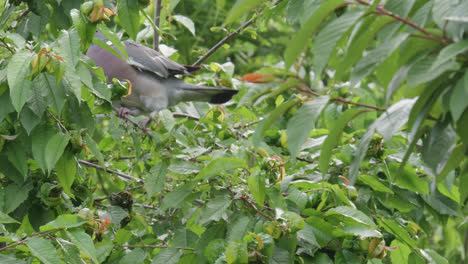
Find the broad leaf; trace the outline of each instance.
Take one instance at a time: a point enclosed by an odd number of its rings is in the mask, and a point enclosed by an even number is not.
[[[182,255],[182,251],[175,248],[164,248],[159,251],[157,255],[153,258],[152,263],[153,264],[157,264],[161,263],[168,264],[174,264],[178,263],[179,260]]]
[[[83,252],[96,262],[98,262],[97,259],[96,250],[95,248],[91,237],[81,229],[71,229],[73,230],[66,231],[66,232],[68,236],[75,245]]]
[[[236,158],[220,158],[210,162],[207,166],[202,169],[195,179],[197,180],[204,179],[208,179],[221,173],[221,172],[238,168],[247,168],[247,166],[244,161],[240,160]]]
[[[10,93],[11,102],[17,112],[19,113],[31,94],[32,82],[25,79],[30,73],[30,65],[33,58],[33,53],[26,50],[19,50],[11,59],[8,64],[8,74],[7,74]]]
[[[249,188],[249,190],[252,195],[260,208],[263,208],[264,204],[265,196],[265,189],[266,187],[265,176],[264,174],[257,171],[253,171],[248,177],[247,181]]]
[[[327,173],[332,152],[333,149],[337,144],[344,129],[350,121],[360,114],[367,111],[358,108],[354,108],[346,111],[347,112],[342,113],[338,120],[335,121],[331,126],[329,130],[330,132],[327,137],[322,147],[320,158],[320,170],[324,176]]]
[[[138,1],[130,0],[118,0],[117,4],[119,7],[117,11],[118,17],[120,21],[120,24],[134,41],[136,38],[140,25],[140,19]]]
[[[324,1],[320,7],[311,15],[307,22],[303,25],[301,29],[293,35],[292,39],[288,42],[287,47],[285,53],[285,57],[286,69],[288,69],[298,57],[303,50],[306,45],[309,38],[315,33],[319,26],[322,21],[327,18],[331,11],[332,11],[341,5],[345,1],[341,0],[331,0],[327,1]]]
[[[46,239],[40,237],[36,237],[26,241],[26,245],[28,246],[31,251],[32,254],[45,264],[60,264],[61,262],[57,254],[55,247]]]
[[[329,96],[321,96],[311,101],[304,104],[295,112],[293,117],[288,121],[287,128],[288,148],[291,154],[291,160],[295,161],[296,154],[297,154],[301,147],[308,137],[310,132],[314,126],[316,121],[327,104],[329,100]]]

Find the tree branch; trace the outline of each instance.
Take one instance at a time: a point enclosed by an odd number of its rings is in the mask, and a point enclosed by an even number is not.
[[[114,174],[120,177],[125,179],[134,180],[138,182],[143,182],[143,180],[141,179],[136,178],[126,174],[103,167],[99,165],[83,160],[78,160],[79,163],[84,165],[90,167],[104,171],[105,171],[109,173]]]
[[[233,32],[230,33],[224,38],[215,45],[203,56],[194,63],[193,62],[192,66],[196,66],[198,65],[205,60],[210,56],[220,47],[234,36],[238,34],[254,22],[257,17],[258,16],[255,16],[250,19],[245,23],[238,28]]]
[[[12,244],[8,245],[4,247],[0,248],[0,251],[3,251],[18,245],[22,245],[23,244],[27,241],[34,238],[46,236],[52,233],[54,233],[65,229],[63,228],[58,228],[56,229],[50,230],[36,234],[36,235],[22,239],[22,240]]]
[[[162,6],[162,0],[156,0],[155,6],[154,19],[154,23],[157,28],[161,27],[160,26],[160,14]],[[159,32],[155,29],[154,28],[153,45],[153,49],[157,51],[159,51]]]
[[[446,39],[442,38],[440,38],[432,34],[423,28],[417,25],[411,21],[395,14],[377,5],[375,13],[384,15],[389,16],[403,23],[408,25],[413,28],[421,32],[425,35],[430,39],[437,41],[443,44],[447,44],[447,43]],[[372,4],[363,0],[355,0],[359,3],[364,5],[369,6]]]
[[[153,138],[152,134],[144,127],[138,122],[127,116],[126,115],[122,116],[118,115],[118,116],[127,121],[128,121],[134,125],[145,133],[151,138]],[[119,108],[113,105],[112,104],[112,108],[118,113],[119,113]]]

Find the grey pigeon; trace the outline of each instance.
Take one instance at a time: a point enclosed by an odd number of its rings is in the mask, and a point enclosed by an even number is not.
[[[128,96],[121,98],[121,101],[115,102],[118,106],[128,108],[131,114],[150,113],[153,118],[157,112],[168,107],[184,101],[200,101],[218,104],[224,103],[230,100],[237,92],[237,90],[222,88],[209,87],[186,83],[174,75],[188,75],[188,73],[184,66],[175,62],[152,49],[130,40],[123,41],[129,60],[125,61],[93,43],[89,48],[86,55],[94,60],[96,65],[102,67],[105,74],[110,82],[115,78],[122,81],[130,81],[132,86],[132,93]],[[98,32],[95,37],[105,42],[108,41],[103,34]]]

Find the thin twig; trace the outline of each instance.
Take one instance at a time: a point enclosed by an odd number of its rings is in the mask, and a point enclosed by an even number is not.
[[[159,28],[160,26],[160,14],[162,6],[162,0],[156,0],[154,16],[154,22],[155,26]],[[157,51],[159,51],[159,32],[155,29],[154,28],[153,45],[153,49]]]
[[[386,111],[386,109],[384,108],[379,107],[365,104],[360,103],[356,102],[353,102],[345,99],[341,97],[336,98],[332,99],[333,101],[342,103],[354,105],[363,107],[371,109],[378,111]]]
[[[261,121],[262,120],[256,120],[254,121],[253,121],[247,124],[238,124],[233,126],[234,129],[246,128],[256,124],[257,123]]]
[[[238,28],[233,32],[230,33],[215,45],[203,56],[194,63],[193,62],[192,66],[196,66],[200,64],[210,56],[220,47],[234,36],[238,34],[254,22],[257,17],[257,16],[250,18],[246,23],[245,23]]]
[[[198,121],[199,119],[199,117],[193,116],[188,114],[180,113],[173,113],[173,117],[179,117],[186,118]]]
[[[133,206],[137,207],[141,207],[147,209],[156,210],[160,210],[160,208],[148,205],[142,204],[133,204]]]
[[[126,115],[122,116],[118,115],[120,117],[125,120],[130,122],[145,133],[151,138],[153,138],[152,134],[143,126],[138,122],[134,120]],[[112,108],[118,113],[119,113],[119,108],[113,105],[112,104]]]
[[[103,167],[99,165],[83,160],[78,160],[79,163],[84,165],[90,167],[108,172],[109,173],[114,174],[122,178],[127,179],[134,180],[138,182],[143,182],[143,180],[141,179],[136,178],[126,174]]]
[[[0,40],[2,43],[0,46],[5,47],[10,53],[15,54],[15,53],[9,46],[5,41],[4,38],[0,38]]]
[[[26,238],[22,240],[12,244],[8,245],[4,247],[0,248],[0,251],[3,251],[15,246],[24,244],[27,241],[34,238],[46,236],[52,233],[60,231],[64,229],[65,228],[58,228],[56,229],[50,230],[36,234],[36,235],[29,237]]]
[[[442,43],[443,44],[447,44],[446,40],[444,38],[440,38],[432,34],[423,28],[421,27],[409,20],[399,16],[377,5],[375,13],[384,15],[389,16],[403,23],[408,25],[413,28],[421,32],[425,35],[431,39]],[[358,3],[369,6],[372,4],[363,0],[356,0]]]

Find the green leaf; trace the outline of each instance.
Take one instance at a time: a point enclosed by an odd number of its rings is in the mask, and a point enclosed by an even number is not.
[[[175,234],[173,240],[173,246],[178,247],[185,247],[185,248],[189,247],[193,245],[197,242],[198,238],[197,234],[196,234],[190,230],[185,227],[183,227],[175,231]]]
[[[186,184],[171,192],[166,195],[163,200],[162,203],[161,210],[165,210],[168,208],[179,208],[186,197],[190,195],[191,192],[195,186],[193,183],[189,183],[191,184]]]
[[[336,232],[342,232],[341,230],[337,231],[337,229],[332,225],[324,220],[323,218],[315,216],[312,216],[307,218],[307,223],[310,227],[309,230],[313,232],[316,240],[320,247],[325,247],[334,237],[338,237],[341,235],[338,233],[333,233]]]
[[[56,167],[55,166],[57,173],[57,178],[60,184],[63,188],[65,193],[69,196],[73,198],[75,197],[71,191],[71,187],[75,179],[77,167],[76,162],[73,155],[69,152],[65,152],[60,158],[57,162]]]
[[[263,1],[261,0],[237,0],[227,16],[226,21],[225,19],[225,24],[229,24],[239,20],[239,18],[249,12],[253,9],[257,8],[259,5],[263,3]]]
[[[348,225],[342,228],[345,233],[352,234],[359,237],[361,239],[367,238],[370,237],[382,237],[383,235],[378,231],[373,228],[369,228],[365,226],[359,225]]]
[[[140,248],[136,248],[128,253],[126,253],[122,259],[117,263],[122,264],[140,264],[144,262],[146,257],[146,254],[144,250]]]
[[[345,250],[339,251],[337,251],[335,255],[335,263],[344,264],[358,264],[362,263],[359,257],[355,254],[354,253],[344,249]]]
[[[1,224],[5,224],[12,223],[19,224],[21,223],[16,220],[12,218],[8,215],[5,213],[0,211],[0,222]]]
[[[208,222],[211,221],[218,221],[221,219],[226,219],[227,217],[227,210],[231,204],[232,203],[232,199],[231,199],[227,196],[219,196],[212,199],[201,209],[200,214],[200,223],[203,225]]]
[[[56,228],[71,228],[81,226],[86,223],[90,221],[77,215],[67,214],[62,214],[64,215],[59,215],[56,219],[46,224],[52,226]]]
[[[104,157],[101,152],[98,145],[90,135],[86,135],[84,138],[85,144],[91,151],[97,159],[101,165],[105,165],[104,162]]]
[[[7,115],[12,112],[16,110],[15,109],[11,103],[9,93],[2,93],[4,94],[0,95],[0,105],[2,105],[2,107],[0,109],[0,122],[2,122]],[[6,86],[7,85],[3,86],[6,87]]]
[[[301,216],[293,212],[289,212],[291,211],[281,214],[283,215],[280,216],[288,221],[288,225],[292,233],[296,232],[304,228],[306,224],[305,223]]]
[[[236,158],[220,158],[210,162],[207,166],[202,169],[195,179],[195,180],[208,179],[219,174],[223,171],[226,171],[238,168],[242,168],[246,169],[248,167],[247,166],[244,161],[241,160]]]
[[[316,229],[311,226],[308,224],[306,224],[302,229],[297,232],[297,237],[298,241],[302,241],[306,243],[307,243],[307,245],[311,247],[319,248],[321,247],[319,243],[317,241],[315,237],[315,235]]]
[[[32,86],[32,82],[25,80],[30,73],[30,65],[33,58],[33,53],[26,50],[21,50],[16,53],[12,57],[8,64],[8,69],[7,76],[10,93],[11,102],[16,111],[19,113],[26,102],[29,98],[31,93]]]
[[[5,264],[27,264],[28,262],[21,260],[15,258],[15,257],[7,255],[1,254],[0,255],[0,263]]]
[[[204,250],[204,255],[210,263],[215,263],[216,259],[217,259],[224,253],[226,246],[226,240],[222,239],[216,239],[209,242],[209,243]]]
[[[449,264],[450,262],[442,256],[438,254],[435,250],[429,249],[427,249],[423,251],[427,254],[422,255],[427,259],[428,263],[443,264]]]
[[[63,254],[63,258],[67,260],[67,263],[74,264],[82,264],[83,260],[80,255],[80,250],[72,243],[68,241],[61,239],[57,239],[56,241],[60,246],[62,250]]]
[[[459,54],[463,54],[464,52],[468,50],[468,40],[461,40],[461,41],[451,44],[443,48],[438,55],[437,58],[432,65],[429,71],[433,71],[444,64],[448,61],[454,58]]]
[[[399,240],[403,242],[411,248],[413,249],[416,248],[416,241],[412,239],[409,235],[408,231],[405,229],[399,224],[393,220],[389,219],[377,219],[378,224],[383,227],[386,231],[392,234]]]
[[[273,253],[270,259],[270,264],[279,264],[292,263],[291,258],[291,254],[286,249],[279,247],[275,245]]]
[[[337,144],[343,131],[347,124],[357,116],[362,113],[367,112],[367,110],[363,110],[358,108],[352,108],[341,114],[341,115],[331,126],[329,130],[330,131],[322,146],[320,157],[319,165],[321,173],[324,175],[327,173],[332,152],[333,149]]]
[[[235,240],[229,241],[229,242],[225,250],[225,254],[227,263],[230,264],[235,264],[248,263],[248,258],[247,243],[241,240],[237,239]]]
[[[140,17],[139,12],[138,1],[130,0],[118,0],[117,2],[118,8],[117,12],[120,24],[134,41],[135,40],[139,31],[140,23]]]
[[[123,60],[123,61],[127,61],[122,55],[121,53],[117,51],[111,46],[105,42],[97,38],[93,38],[93,43],[104,49],[110,53]],[[125,52],[124,54],[126,54]]]
[[[99,32],[101,32],[112,44],[118,51],[118,57],[125,61],[127,58],[128,60],[128,54],[126,53],[126,49],[124,45],[116,34],[109,29],[106,25],[101,23],[102,24],[99,24],[97,28]],[[110,49],[115,52],[115,50],[105,43],[106,46]],[[108,50],[107,47],[106,50]]]
[[[252,221],[250,220],[254,220],[252,218],[246,215],[240,215],[239,217],[233,218],[232,222],[233,223],[228,226],[228,230],[226,240],[230,241],[234,239],[243,239],[249,229],[249,225]]]
[[[357,64],[354,68],[351,77],[351,87],[354,87],[363,78],[370,74],[373,70],[388,58],[401,44],[404,41],[408,38],[409,34],[405,33],[401,33],[399,34],[375,49],[368,52]]]
[[[337,42],[348,29],[355,24],[358,19],[365,13],[357,10],[351,10],[334,20],[328,24],[318,33],[317,38],[313,41],[312,51],[314,55],[312,64],[314,67],[316,75],[321,75],[323,68],[327,65],[328,61],[330,55],[334,49]]]
[[[314,34],[320,25],[322,21],[326,19],[331,12],[345,2],[342,0],[329,0],[323,2],[321,6],[311,15],[307,22],[303,25],[301,29],[293,35],[291,40],[288,42],[285,53],[285,59],[286,69],[289,69],[293,63],[304,49],[307,43],[309,38]]]
[[[153,195],[163,190],[167,172],[167,164],[166,162],[162,162],[157,164],[151,168],[151,172],[152,174],[151,176],[146,178],[144,182],[145,188],[147,194],[146,195],[147,199],[149,199],[153,197]]]
[[[395,183],[402,187],[412,191],[417,192],[423,194],[428,194],[429,190],[428,183],[423,179],[419,178],[417,174],[415,169],[410,165],[406,163],[403,170],[397,177],[393,176]],[[389,170],[392,175],[397,175],[399,168],[399,163],[395,163],[388,164]]]
[[[287,128],[288,148],[291,154],[291,160],[294,162],[297,154],[301,147],[308,137],[310,132],[314,126],[316,121],[327,104],[329,100],[329,96],[320,96],[311,101],[304,104],[295,112],[292,118],[288,121]]]
[[[96,25],[93,23],[89,23],[87,19],[80,11],[76,9],[73,9],[70,11],[70,15],[72,19],[74,25],[77,29],[77,31],[81,39],[82,49],[83,51],[87,50],[92,41],[93,38],[96,31]]]
[[[16,141],[12,142],[14,143],[8,145],[6,153],[7,153],[8,157],[8,159],[14,166],[22,175],[24,179],[26,179],[28,172],[27,154],[25,150],[23,145]]]
[[[68,236],[75,245],[83,252],[96,262],[98,263],[96,251],[92,240],[90,236],[82,230],[80,229],[73,229],[71,230],[67,230],[66,232]]]
[[[396,249],[392,251],[390,251],[390,256],[392,263],[409,263],[408,258],[411,253],[411,249],[405,244],[397,240],[393,240],[390,245],[390,247],[395,247]]]
[[[152,263],[153,264],[158,264],[162,263],[167,264],[174,264],[178,263],[179,260],[182,255],[182,251],[175,248],[166,248],[161,250],[160,250],[157,255],[153,258]]]
[[[40,89],[47,91],[45,98],[48,106],[55,110],[57,113],[61,113],[66,100],[66,90],[62,82],[57,83],[56,79],[53,75],[45,73],[40,73],[35,79],[35,84],[43,88]]]
[[[395,193],[383,183],[382,182],[382,181],[378,179],[378,177],[366,174],[363,174],[359,175],[358,179],[367,185],[371,187],[374,191],[383,192],[393,194]]]
[[[370,15],[361,23],[356,35],[354,33],[350,43],[346,49],[346,53],[342,60],[338,63],[337,63],[335,79],[339,80],[343,79],[345,74],[351,67],[362,55],[364,51],[368,45],[375,37],[377,33],[389,23],[394,22],[393,18],[386,16],[382,16]]]
[[[178,22],[182,24],[185,27],[191,32],[194,37],[195,35],[195,26],[192,20],[189,18],[185,16],[181,15],[173,15],[172,17]],[[250,0],[249,2],[251,2]]]
[[[449,122],[444,122],[438,121],[432,128],[428,137],[424,141],[422,157],[428,167],[432,169],[432,175],[435,176],[441,172],[445,165],[447,161],[455,146],[456,138],[456,133],[452,126]]]
[[[31,135],[32,147],[32,153],[33,157],[39,165],[44,172],[47,168],[46,159],[46,150],[47,144],[52,137],[56,132],[56,131],[49,127],[45,126],[39,126],[34,129]]]
[[[375,224],[371,218],[365,214],[363,212],[351,207],[345,206],[339,206],[328,210],[326,214],[327,216],[337,214],[353,219],[357,223],[366,225],[371,227],[375,227]]]
[[[57,53],[63,60],[67,65],[67,67],[75,68],[80,58],[80,49],[79,47],[80,43],[80,39],[76,30],[67,31],[62,29],[61,34],[57,40]]]
[[[19,186],[15,184],[10,184],[3,189],[4,191],[4,198],[3,213],[7,214],[13,211],[21,205],[28,197],[29,193],[32,189],[33,188],[32,183],[31,183],[20,186]]]
[[[442,63],[439,67],[432,69],[431,68],[436,58],[434,54],[431,56],[426,56],[415,62],[411,68],[408,73],[408,88],[412,88],[420,84],[424,83],[428,83],[428,82],[437,78],[447,71],[454,71],[458,70],[459,66],[456,62],[450,61],[446,61]]]
[[[260,208],[263,208],[264,204],[265,196],[265,176],[264,174],[259,172],[260,171],[253,171],[248,177],[247,181],[249,189],[250,192]]]
[[[399,132],[402,127],[408,122],[410,112],[412,108],[416,101],[416,99],[402,99],[390,107],[383,113],[379,117],[375,122],[375,127],[377,131],[383,136],[385,141],[389,142],[395,134]]]
[[[423,195],[422,197],[427,204],[433,209],[439,213],[443,215],[460,216],[460,214],[458,211],[459,205],[458,203],[443,195],[437,190],[428,195]]]
[[[371,125],[362,137],[360,141],[355,155],[350,167],[348,179],[353,184],[355,183],[359,168],[366,154],[374,133],[377,129],[384,137],[385,141],[389,142],[394,134],[397,133],[408,120],[410,111],[415,103],[415,99],[403,99],[390,107]]]
[[[21,123],[29,136],[32,130],[39,124],[41,120],[40,116],[37,116],[30,108],[26,107],[21,111],[20,118]]]
[[[321,264],[334,264],[333,260],[331,260],[329,256],[325,253],[318,253],[314,258],[312,263]]]
[[[51,172],[54,167],[56,163],[62,155],[69,141],[70,138],[71,137],[65,134],[58,133],[51,137],[46,146],[45,151],[45,163],[49,173]]]
[[[105,261],[112,251],[114,246],[111,240],[107,238],[104,238],[103,241],[97,242],[95,245],[97,257],[100,263],[104,263]]]
[[[60,264],[61,262],[53,245],[47,240],[43,238],[37,237],[36,237],[26,241],[26,245],[28,246],[31,251],[32,254],[45,264]]]
[[[465,98],[468,98],[468,74],[465,73],[464,77],[459,80],[457,84],[452,90],[450,96],[450,103],[449,105],[450,111],[454,120],[457,121],[459,120],[465,110],[468,109],[468,100],[465,100]]]
[[[276,119],[281,115],[287,111],[296,104],[299,103],[299,99],[292,99],[278,106],[269,114],[267,118],[263,120],[259,123],[255,132],[253,136],[252,137],[253,144],[256,149],[260,144],[264,135],[268,128],[270,128]]]

